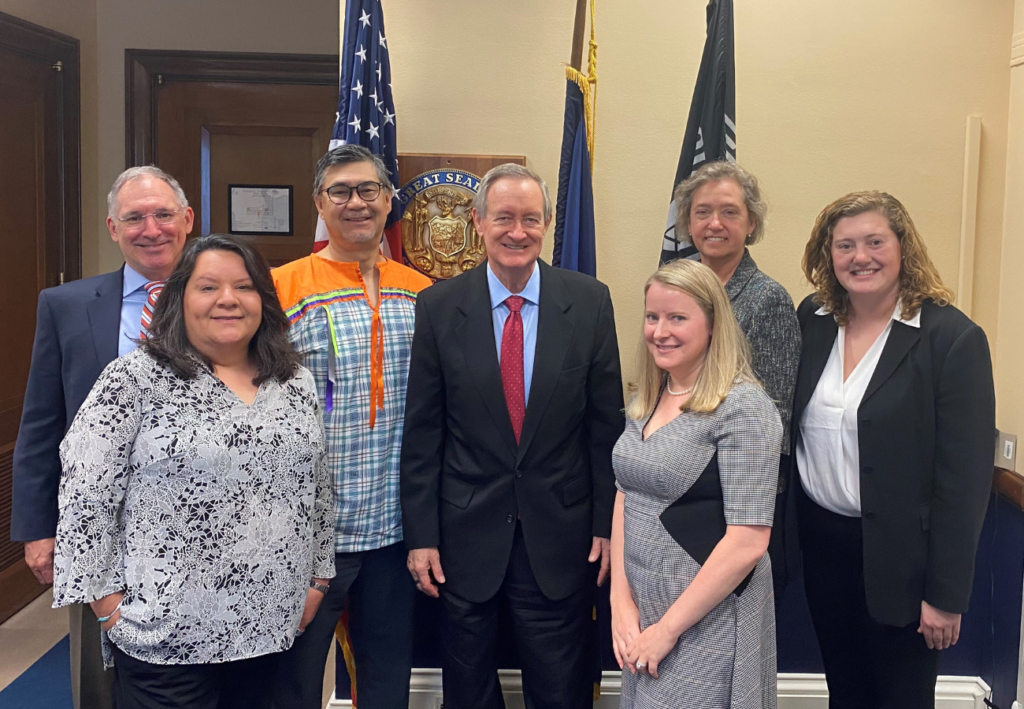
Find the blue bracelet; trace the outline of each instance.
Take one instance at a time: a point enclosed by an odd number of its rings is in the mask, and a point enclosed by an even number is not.
[[[98,622],[102,624],[110,620],[117,612],[120,608],[123,602],[124,598],[123,596],[121,600],[115,607],[108,616],[102,617],[97,618]]]

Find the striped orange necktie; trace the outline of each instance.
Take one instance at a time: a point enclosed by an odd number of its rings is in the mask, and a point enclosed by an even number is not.
[[[145,283],[144,287],[148,294],[148,298],[143,307],[141,317],[141,322],[140,339],[146,339],[149,333],[149,328],[151,323],[157,300],[161,293],[166,281],[153,281]]]

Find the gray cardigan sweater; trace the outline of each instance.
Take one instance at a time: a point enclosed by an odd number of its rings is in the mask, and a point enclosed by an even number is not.
[[[801,348],[801,333],[793,302],[787,291],[777,282],[759,270],[749,251],[745,250],[743,258],[725,287],[736,318],[750,345],[753,371],[778,409],[783,425],[782,454],[790,454],[790,429],[793,398]]]

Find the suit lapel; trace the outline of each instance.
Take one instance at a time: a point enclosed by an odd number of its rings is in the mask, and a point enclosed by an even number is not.
[[[460,277],[467,278],[462,300],[457,307],[464,316],[463,322],[456,326],[455,333],[465,360],[465,368],[473,379],[477,389],[503,441],[513,455],[517,448],[505,399],[499,367],[485,263]]]
[[[95,298],[88,303],[86,308],[98,363],[101,369],[118,357],[119,331],[121,313],[123,282],[123,268],[113,273],[96,287]]]
[[[895,371],[898,366],[910,350],[920,340],[920,329],[894,320],[890,333],[868,385],[862,398],[862,403],[868,399]]]
[[[821,316],[813,313],[803,336],[803,348],[796,389],[796,394],[793,410],[793,421],[797,422],[799,416],[807,406],[827,363],[838,334],[838,326],[832,315]]]
[[[522,434],[517,456],[517,463],[521,461],[535,434],[558,381],[565,357],[573,336],[573,322],[565,315],[573,303],[557,270],[539,260],[541,283],[537,338],[529,400],[525,415]]]

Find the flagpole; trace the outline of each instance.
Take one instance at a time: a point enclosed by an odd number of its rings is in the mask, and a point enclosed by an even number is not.
[[[578,71],[582,71],[583,50],[586,42],[585,35],[587,11],[588,0],[577,0],[572,43],[571,59],[570,65]]]

